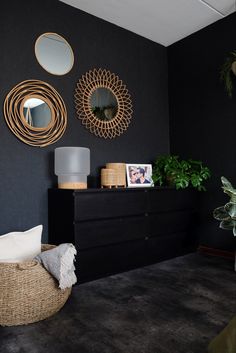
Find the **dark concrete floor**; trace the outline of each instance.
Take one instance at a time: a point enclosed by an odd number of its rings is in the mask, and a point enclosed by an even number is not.
[[[72,295],[62,310],[54,316],[46,320],[26,326],[0,328],[0,353],[149,353],[205,353],[209,342],[229,321],[236,314],[236,274],[233,270],[233,262],[223,259],[194,254],[184,256],[143,268],[112,276],[74,287]]]

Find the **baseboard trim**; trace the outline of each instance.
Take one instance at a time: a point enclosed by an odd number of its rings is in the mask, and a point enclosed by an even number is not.
[[[219,249],[208,247],[200,245],[198,248],[198,251],[201,253],[207,254],[208,255],[222,257],[234,260],[235,259],[235,255],[234,252],[227,251]]]

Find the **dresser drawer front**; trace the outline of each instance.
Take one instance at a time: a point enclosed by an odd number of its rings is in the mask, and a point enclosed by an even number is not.
[[[78,283],[105,276],[115,273],[129,270],[129,269],[145,265],[146,259],[145,257],[146,253],[145,249],[146,245],[146,240],[138,240],[136,241],[130,242],[113,245],[109,245],[105,247],[99,248],[95,248],[87,250],[81,250],[78,255],[78,267],[76,272],[78,279]]]
[[[185,243],[188,236],[188,234],[184,232],[178,232],[180,233],[175,233],[167,236],[152,238],[151,237],[147,243],[147,250],[149,257],[149,261],[152,262],[157,262],[165,260],[171,258],[183,255],[185,253],[184,248]]]
[[[94,219],[109,218],[143,214],[145,213],[146,203],[146,193],[140,190],[140,192],[127,190],[125,191],[127,192],[121,191],[116,192],[102,191],[98,196],[93,193],[75,194],[75,221]]]
[[[179,211],[175,212],[171,212],[152,214],[148,216],[149,224],[149,236],[152,237],[179,232],[186,231],[194,227],[195,213],[190,211]]]
[[[148,212],[152,213],[159,212],[175,211],[188,209],[192,209],[195,207],[197,207],[198,191],[185,189],[176,191],[175,189],[152,189],[149,193]]]
[[[115,219],[96,221],[91,222],[89,221],[80,222],[75,224],[75,241],[79,249],[84,249],[111,244],[119,243],[137,239],[143,239],[146,232],[147,226],[146,227],[147,217],[132,217]]]

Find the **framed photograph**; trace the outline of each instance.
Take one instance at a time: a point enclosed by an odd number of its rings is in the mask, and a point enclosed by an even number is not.
[[[126,169],[127,183],[128,187],[150,187],[154,186],[152,178],[152,165],[150,164],[126,164]]]

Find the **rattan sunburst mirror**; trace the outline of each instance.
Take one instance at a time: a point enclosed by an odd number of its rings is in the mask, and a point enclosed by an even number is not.
[[[11,131],[22,141],[28,145],[35,146],[44,147],[55,142],[61,138],[65,131],[67,123],[67,113],[65,105],[59,93],[51,86],[45,82],[38,80],[26,80],[16,85],[7,95],[4,102],[4,114],[6,122]]]
[[[92,133],[99,137],[111,139],[121,135],[129,126],[133,111],[131,97],[124,83],[120,80],[118,76],[108,70],[102,69],[91,70],[81,77],[76,86],[75,93],[75,105],[78,118],[81,119],[83,125]]]

